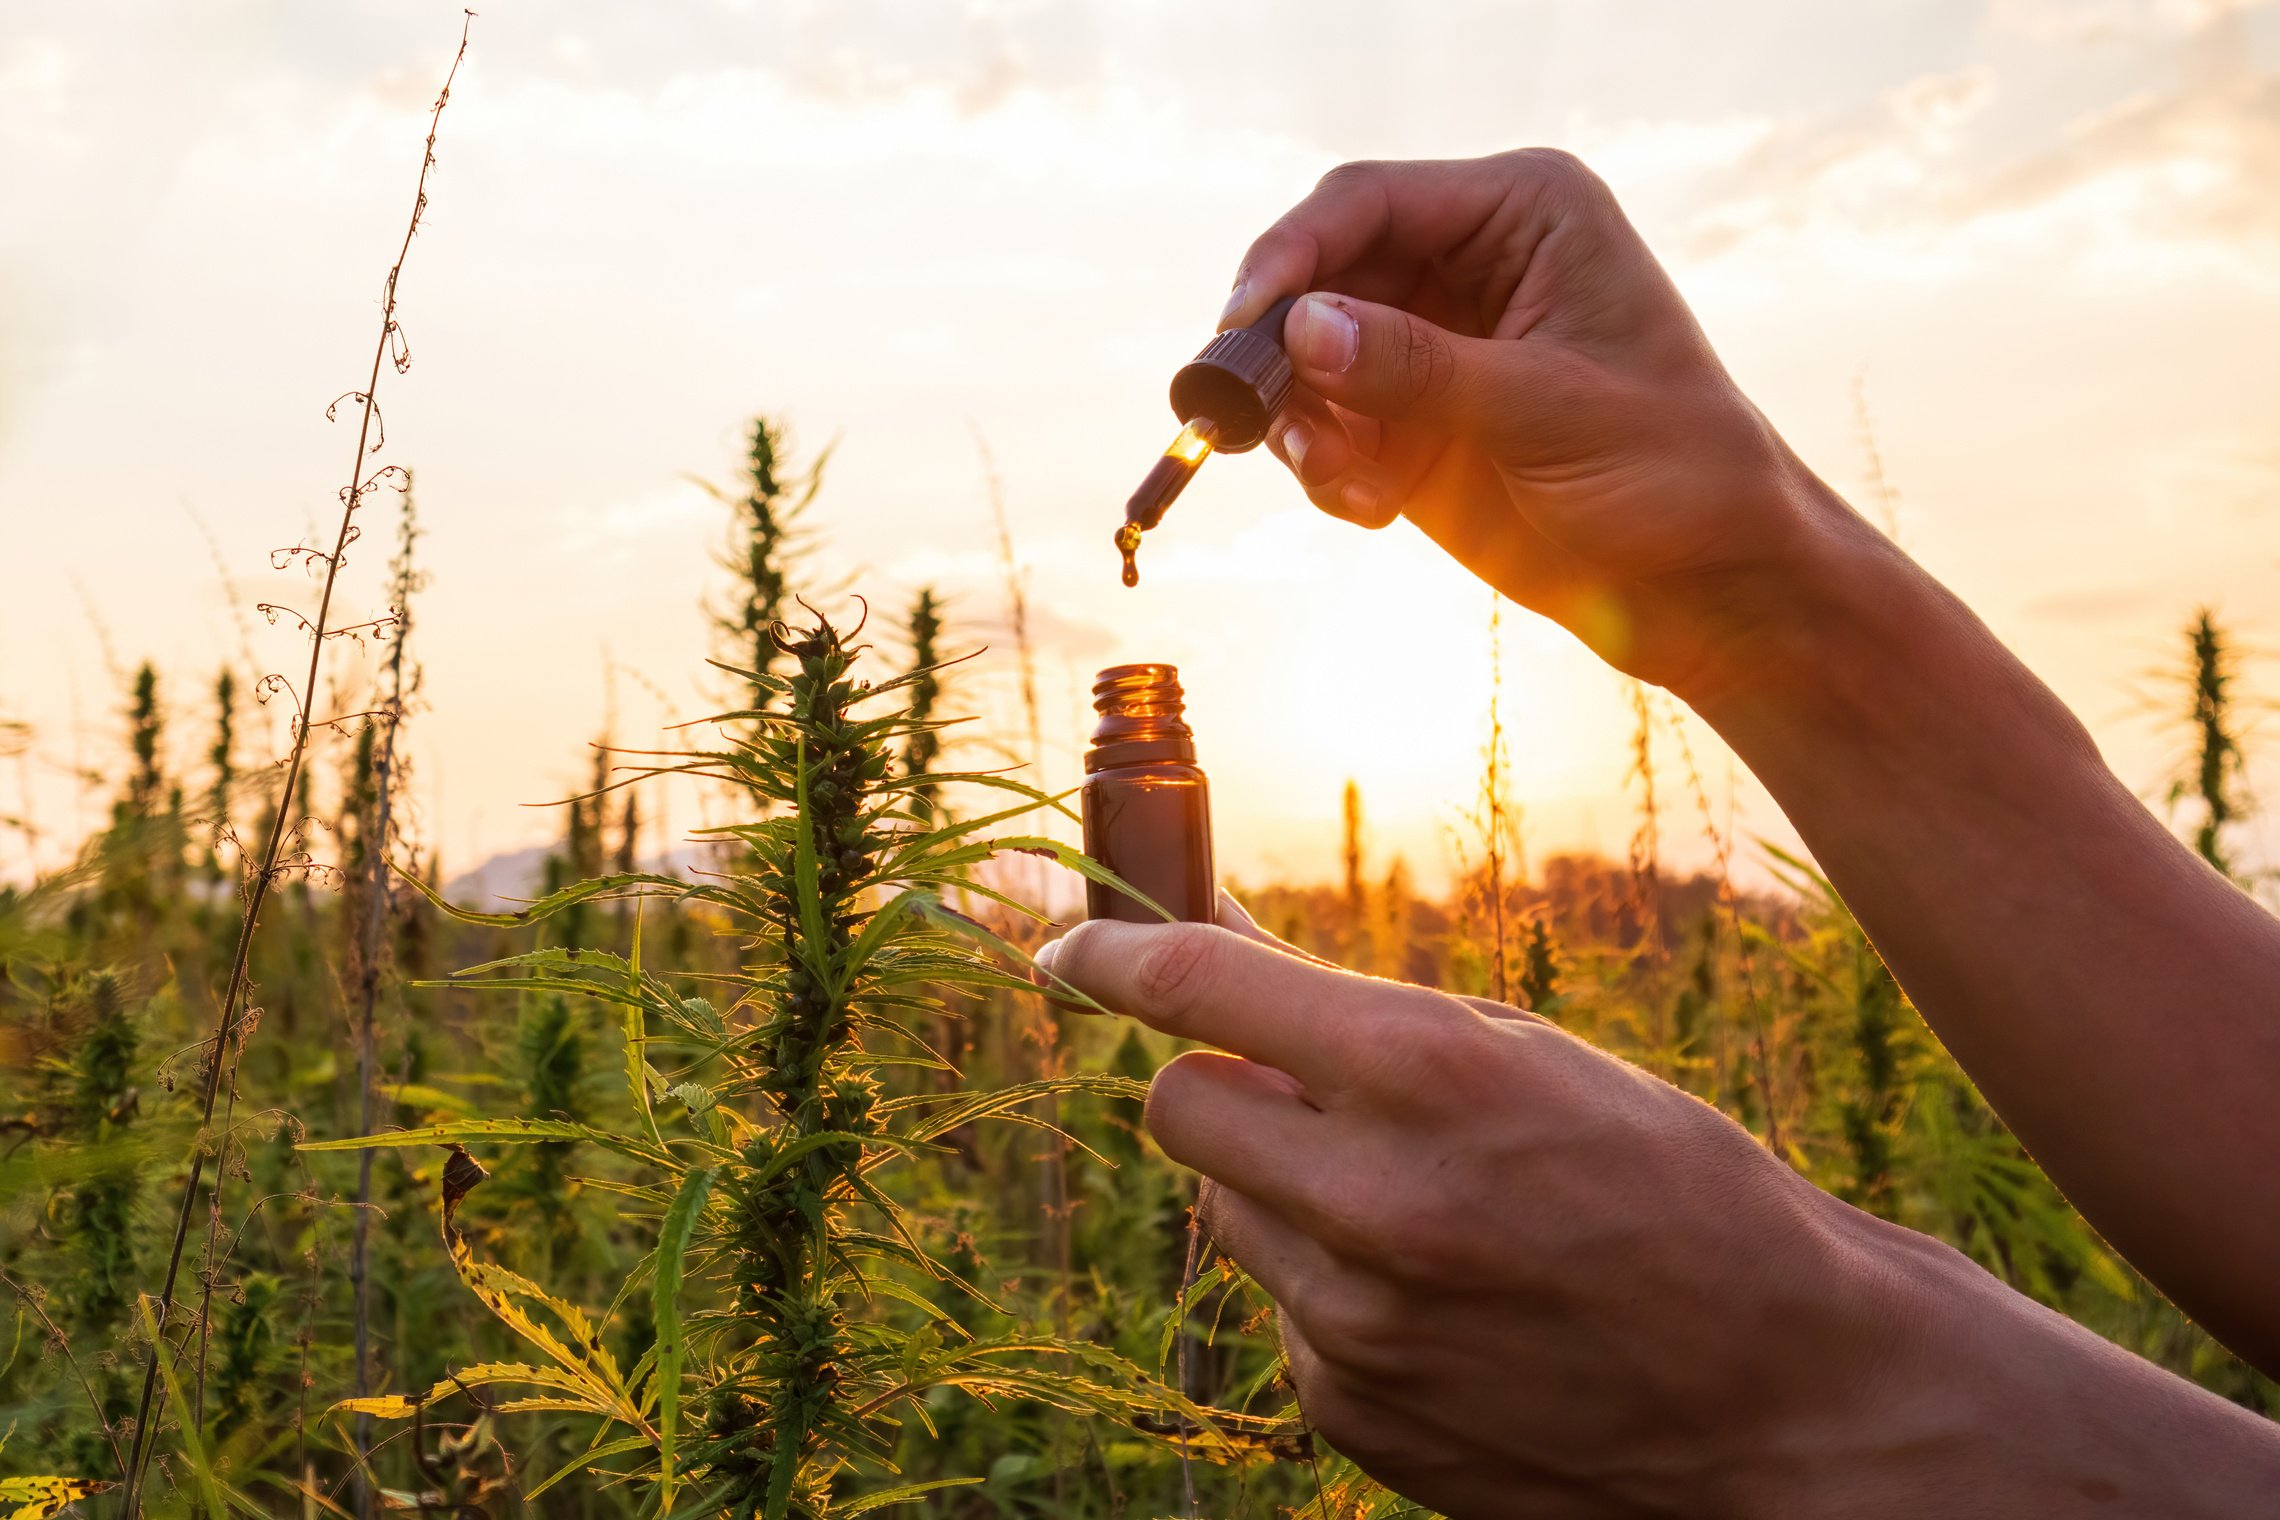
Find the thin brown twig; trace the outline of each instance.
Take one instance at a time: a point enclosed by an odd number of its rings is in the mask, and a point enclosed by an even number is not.
[[[159,1410],[159,1357],[167,1355],[164,1333],[174,1306],[174,1293],[207,1158],[207,1141],[227,1070],[235,1071],[227,1056],[244,1018],[240,1007],[249,986],[251,941],[276,874],[291,814],[291,801],[301,782],[310,731],[305,697],[293,731],[261,864],[248,882],[231,971],[214,1031],[202,1095],[200,1128],[182,1194],[156,1309],[157,1319],[140,1399],[121,1513],[131,1520],[140,1514],[143,1480],[157,1444],[155,1423]],[[364,472],[377,412],[374,396],[398,330],[396,318],[399,279],[427,203],[426,184],[433,166],[440,118],[466,50],[473,12],[467,10],[458,47],[433,107],[412,209],[399,251],[384,281],[381,326],[366,387],[361,393],[361,419],[352,468],[342,495],[342,514],[311,636],[307,674],[300,690],[313,696],[317,689],[334,591],[356,514],[369,487]],[[203,1271],[197,1324],[201,1329],[210,1315],[220,1195],[227,1172],[226,1157],[217,1155],[209,1204],[208,1261]],[[229,1107],[234,1110],[235,1084],[231,1081]]]
[[[1183,1267],[1175,1311],[1181,1324],[1175,1338],[1175,1376],[1180,1397],[1196,1403],[1196,1392],[1190,1385],[1188,1356],[1190,1295],[1198,1274],[1202,1236],[1200,1212],[1205,1191],[1211,1184],[1209,1178],[1199,1178],[1195,1199],[1190,1208]],[[1193,1473],[1193,1457],[1189,1437],[1190,1423],[1184,1409],[1178,1414],[1178,1443],[1186,1520],[1197,1520],[1197,1498]]]
[[[1506,796],[1507,768],[1502,703],[1501,594],[1492,592],[1492,607],[1488,630],[1491,661],[1491,680],[1488,712],[1490,732],[1484,759],[1483,792],[1485,848],[1493,934],[1492,995],[1496,1002],[1509,1002],[1508,937],[1506,919],[1505,850],[1509,808]]]
[[[40,1320],[72,1369],[90,1403],[96,1422],[113,1454],[115,1464],[123,1479],[128,1471],[126,1458],[117,1445],[113,1431],[102,1404],[74,1353],[67,1338],[34,1295],[5,1271],[0,1271],[0,1284],[5,1284]]]

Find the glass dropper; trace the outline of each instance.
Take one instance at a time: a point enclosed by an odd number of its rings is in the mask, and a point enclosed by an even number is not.
[[[1121,581],[1127,588],[1138,584],[1136,555],[1142,533],[1155,527],[1213,450],[1218,428],[1209,419],[1197,418],[1186,425],[1152,467],[1126,505],[1125,521],[1114,536],[1122,559]]]
[[[1122,582],[1127,588],[1138,584],[1136,554],[1142,533],[1154,528],[1212,452],[1240,453],[1262,442],[1292,388],[1292,370],[1280,337],[1294,298],[1278,300],[1250,326],[1222,331],[1172,379],[1170,398],[1173,411],[1186,425],[1157,461],[1127,504],[1124,522],[1113,537],[1122,558]]]

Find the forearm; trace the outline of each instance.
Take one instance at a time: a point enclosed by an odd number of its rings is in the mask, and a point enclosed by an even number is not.
[[[1884,1319],[1886,1348],[1847,1397],[1784,1429],[1764,1464],[1765,1486],[1745,1510],[1767,1516],[1839,1514],[1867,1519],[1935,1514],[1958,1520],[2031,1514],[2045,1520],[2103,1516],[2103,1520],[2223,1520],[2264,1512],[2280,1489],[2280,1428],[2180,1378],[2174,1377],[2008,1289],[1958,1253],[1914,1233],[1850,1211],[1840,1229]]]
[[[2280,1254],[2280,1101],[2280,925],[2175,841],[2109,772],[2075,718],[1960,603],[1905,557],[1850,521],[1832,501],[1821,504],[1803,610],[1785,618],[1742,673],[1696,703],[1780,803],[1919,1009],[2015,1132],[2102,1233],[2191,1313],[2261,1367],[2280,1368],[2280,1329],[2268,1277]]]

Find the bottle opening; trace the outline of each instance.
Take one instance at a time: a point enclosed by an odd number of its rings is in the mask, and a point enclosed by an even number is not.
[[[1111,766],[1156,761],[1194,762],[1193,734],[1184,717],[1184,694],[1176,666],[1160,662],[1114,666],[1099,672],[1093,690],[1094,708],[1100,716],[1085,761],[1088,773]]]

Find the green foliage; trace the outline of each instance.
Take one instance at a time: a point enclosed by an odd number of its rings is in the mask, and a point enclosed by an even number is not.
[[[215,1434],[226,1437],[257,1415],[282,1389],[284,1381],[280,1376],[287,1342],[280,1320],[287,1311],[284,1284],[272,1273],[256,1272],[247,1274],[224,1303],[215,1332],[209,1391]]]
[[[236,750],[237,681],[233,672],[225,666],[218,674],[213,693],[215,717],[214,737],[206,756],[211,775],[206,805],[206,823],[213,842],[206,851],[205,864],[210,879],[221,875],[220,838],[229,828],[231,796],[237,779]]]
[[[821,487],[828,449],[802,475],[789,471],[785,459],[785,431],[779,422],[758,416],[750,423],[741,491],[727,492],[706,486],[732,513],[730,538],[721,562],[733,579],[732,601],[713,618],[724,647],[723,665],[743,673],[748,682],[748,707],[763,707],[766,683],[781,655],[773,632],[793,610],[792,578],[802,555],[800,520]]]
[[[929,777],[936,767],[941,751],[941,733],[935,717],[942,697],[941,606],[932,587],[920,591],[910,614],[908,634],[912,652],[907,706],[908,732],[903,742],[902,767],[907,774],[921,778]],[[932,817],[938,806],[940,787],[923,778],[910,792],[914,805],[924,816]]]
[[[58,1228],[73,1245],[78,1268],[61,1284],[70,1322],[84,1329],[104,1334],[122,1320],[137,1278],[133,1210],[140,1183],[130,1153],[118,1154],[109,1142],[131,1129],[140,1100],[135,1080],[139,1035],[128,1008],[123,981],[115,971],[87,973],[66,998],[75,1015],[68,1037],[67,1078],[59,1131],[95,1157],[112,1151],[118,1159],[91,1169],[77,1184],[60,1192],[49,1211]]]
[[[166,787],[161,765],[161,749],[164,721],[158,698],[156,669],[147,661],[139,666],[133,679],[130,708],[128,745],[131,768],[119,811],[122,817],[150,818],[157,813]]]
[[[1191,1445],[1222,1456],[1230,1449],[1201,1411],[1114,1351],[1026,1330],[976,1331],[1001,1305],[960,1273],[891,1188],[896,1171],[955,1151],[946,1137],[987,1121],[1035,1124],[1026,1108],[1041,1096],[1095,1092],[1133,1098],[1136,1085],[1122,1078],[1070,1076],[982,1091],[890,1087],[890,1073],[942,1069],[922,1040],[952,994],[1020,987],[975,922],[945,905],[945,893],[984,890],[969,873],[1010,841],[986,832],[1049,800],[1001,777],[963,778],[1011,796],[1012,805],[968,822],[942,822],[911,799],[939,778],[892,763],[915,729],[905,676],[876,687],[854,674],[859,651],[823,620],[797,634],[776,633],[787,674],[745,673],[765,705],[721,720],[729,745],[663,768],[733,785],[755,816],[713,832],[738,844],[739,869],[696,883],[634,872],[565,887],[516,918],[533,924],[600,900],[699,905],[738,955],[704,983],[729,995],[724,1005],[629,956],[573,947],[532,950],[474,969],[474,984],[538,999],[522,1027],[527,1098],[556,1115],[458,1121],[378,1138],[382,1144],[511,1142],[541,1156],[580,1141],[633,1166],[608,1179],[613,1192],[658,1206],[662,1218],[636,1278],[647,1276],[652,1341],[630,1369],[602,1351],[608,1322],[479,1257],[454,1212],[479,1177],[445,1173],[446,1243],[462,1278],[535,1356],[462,1365],[426,1395],[347,1402],[343,1409],[404,1417],[444,1394],[494,1383],[535,1388],[500,1409],[580,1411],[607,1423],[591,1444],[638,1460],[612,1470],[654,1485],[660,1507],[781,1520],[853,1513],[897,1487],[896,1434],[907,1419],[931,1424],[942,1392],[1190,1430]],[[621,1009],[633,1131],[616,1133],[577,1119],[571,1073],[585,1064],[561,1011],[574,998]],[[977,1312],[962,1322],[939,1301],[946,1294]],[[1067,855],[1065,848],[1017,836],[1012,844]]]
[[[2230,634],[2218,624],[2213,610],[2204,607],[2196,612],[2186,628],[2186,658],[2177,680],[2187,703],[2181,720],[2191,739],[2191,758],[2172,781],[2167,798],[2172,808],[2189,799],[2200,815],[2193,832],[2194,850],[2219,871],[2236,874],[2225,832],[2242,817],[2246,765],[2240,695],[2239,652]]]
[[[1521,961],[1516,987],[1521,1007],[1547,1015],[1556,1012],[1559,998],[1559,968],[1557,948],[1551,928],[1545,916],[1538,914],[1527,921],[1521,946]]]

